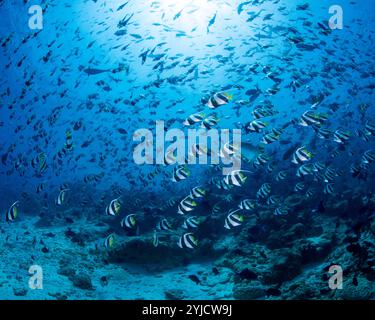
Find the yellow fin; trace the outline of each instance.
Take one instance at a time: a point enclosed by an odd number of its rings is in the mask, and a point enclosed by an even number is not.
[[[232,100],[233,98],[233,94],[225,93],[225,96],[229,99],[227,100]]]

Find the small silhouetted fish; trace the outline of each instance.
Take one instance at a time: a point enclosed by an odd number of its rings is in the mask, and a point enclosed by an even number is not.
[[[93,138],[92,140],[85,141],[81,146],[81,148],[86,148],[93,142]]]
[[[118,11],[122,10],[129,2],[130,1],[126,2],[118,7],[117,10]]]
[[[270,288],[266,290],[266,294],[269,296],[279,296],[281,295],[281,291],[278,289],[274,288]]]
[[[207,27],[207,33],[211,32],[210,31],[210,27],[214,25],[216,21],[217,13],[215,13],[215,15],[211,18]]]
[[[200,279],[195,275],[189,275],[188,278],[197,284],[200,284]]]
[[[250,89],[245,92],[246,95],[249,96],[249,102],[254,102],[260,95],[262,93],[258,86],[254,89]]]
[[[308,9],[309,8],[309,4],[308,3],[304,3],[306,4],[297,5],[297,10],[303,11]]]
[[[219,274],[219,270],[215,267],[214,268],[213,266],[212,271],[214,275],[218,275]]]
[[[89,75],[95,75],[111,71],[108,69],[102,69],[90,68],[86,68],[82,70]]]
[[[119,128],[118,131],[119,133],[124,135],[128,133],[127,132],[125,129],[121,128]]]
[[[142,39],[142,36],[138,34],[130,34],[131,36],[137,39]]]
[[[286,145],[291,143],[291,141],[289,140],[281,140],[278,142],[282,145]]]
[[[74,125],[73,129],[76,131],[80,129],[82,125],[82,122],[81,121],[77,121]]]
[[[126,34],[127,34],[127,30],[121,29],[123,30],[117,30],[115,33],[116,36],[122,36]]]
[[[48,253],[49,251],[49,249],[45,246],[44,246],[41,251],[44,253]]]

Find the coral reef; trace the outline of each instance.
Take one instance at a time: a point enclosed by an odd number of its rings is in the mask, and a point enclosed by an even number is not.
[[[270,210],[260,208],[258,216],[250,213],[244,226],[235,230],[223,233],[219,227],[205,231],[221,241],[203,240],[196,250],[183,250],[174,243],[162,243],[155,249],[149,234],[119,237],[113,250],[106,250],[98,240],[105,238],[110,229],[108,223],[98,223],[89,216],[79,219],[72,215],[72,211],[66,211],[65,219],[71,217],[73,223],[66,224],[57,217],[51,219],[53,226],[41,226],[39,217],[26,216],[17,223],[10,226],[12,234],[0,233],[4,245],[0,250],[3,259],[0,263],[0,295],[20,299],[149,299],[299,299],[374,299],[375,263],[374,204],[370,203],[360,214],[347,214],[355,203],[355,197],[351,205],[349,201],[326,202],[324,212],[308,212],[299,198],[298,203],[301,208],[287,216],[275,218]],[[27,270],[32,265],[43,266],[44,290],[33,290],[27,287]],[[330,277],[329,268],[335,264],[343,269],[343,289],[332,290],[328,283]],[[298,201],[292,197],[289,201]]]

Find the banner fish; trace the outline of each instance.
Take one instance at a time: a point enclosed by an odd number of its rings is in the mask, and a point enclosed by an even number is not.
[[[18,210],[17,208],[19,204],[19,201],[15,201],[8,210],[6,214],[6,220],[7,222],[11,222],[15,220],[16,219],[18,214]]]

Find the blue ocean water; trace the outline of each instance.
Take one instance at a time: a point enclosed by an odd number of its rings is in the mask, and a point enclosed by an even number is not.
[[[88,1],[18,1],[4,0],[0,2],[1,66],[0,90],[1,220],[0,299],[370,299],[374,298],[375,251],[374,192],[375,130],[374,107],[374,1],[225,0]],[[164,121],[165,132],[181,129],[185,157],[208,154],[208,164],[170,164],[167,153],[161,153],[162,163],[157,163],[156,121]],[[194,146],[197,154],[187,145],[189,128],[219,132],[239,130],[242,142],[237,145],[232,137],[217,150],[198,141]],[[150,130],[152,138],[142,142],[155,153],[152,164],[137,165],[134,154],[138,144],[133,134],[140,130]],[[241,168],[222,174],[225,165],[209,162],[219,153],[241,160]],[[333,264],[344,269],[343,289],[330,289],[327,273]],[[343,9],[343,29],[330,28],[329,8],[335,4]],[[28,270],[34,264],[43,269],[43,289],[30,287]],[[43,9],[43,29],[30,29],[30,20],[35,13],[27,11],[34,4]]]

